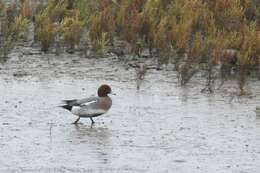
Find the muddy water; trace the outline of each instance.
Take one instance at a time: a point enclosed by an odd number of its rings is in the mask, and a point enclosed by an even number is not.
[[[234,172],[249,173],[258,173],[260,169],[260,120],[256,118],[254,111],[255,106],[259,105],[260,87],[259,83],[255,81],[250,82],[249,88],[254,91],[254,97],[248,98],[234,98],[231,104],[229,94],[236,90],[232,84],[226,84],[222,90],[210,95],[201,94],[200,91],[203,87],[203,78],[197,77],[185,88],[179,87],[175,74],[167,68],[163,71],[149,70],[140,90],[136,91],[135,78],[136,73],[134,69],[127,69],[123,63],[115,58],[99,59],[91,59],[81,58],[77,55],[61,55],[57,58],[53,55],[43,55],[28,49],[24,48],[11,54],[11,58],[4,65],[0,65],[0,89],[1,93],[0,106],[0,172],[10,173],[15,172],[43,172],[60,172],[127,173],[145,172],[152,173],[185,173],[190,172],[217,173],[221,172],[226,173]],[[76,126],[71,124],[76,118],[68,112],[56,107],[62,99],[79,98],[90,96],[96,92],[96,88],[103,83],[109,83],[117,95],[113,97],[113,105],[111,109],[106,115],[95,118],[96,124],[91,128],[89,119],[81,119],[80,124]]]

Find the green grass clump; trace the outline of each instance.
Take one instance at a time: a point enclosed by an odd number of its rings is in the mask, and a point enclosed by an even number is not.
[[[64,36],[64,42],[69,45],[69,46],[72,51],[74,50],[75,45],[79,45],[83,30],[83,22],[79,20],[79,17],[78,12],[75,16],[71,17],[65,17],[63,20],[62,24],[62,28]]]
[[[30,8],[28,4],[28,1],[24,1],[19,4],[21,8],[20,10],[17,6],[17,4],[13,3],[6,5],[1,1],[0,4],[0,12],[2,17],[1,20],[1,34],[3,38],[1,38],[2,42],[1,43],[1,48],[0,50],[2,59],[3,58],[7,58],[8,54],[12,49],[15,45],[15,42],[19,40],[20,37],[21,39],[21,33],[26,32],[30,22],[29,17],[28,19],[30,12]]]

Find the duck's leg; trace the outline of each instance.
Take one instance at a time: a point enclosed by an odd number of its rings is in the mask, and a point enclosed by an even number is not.
[[[92,125],[95,123],[93,119],[92,118],[91,116],[90,118],[91,122],[91,126]]]
[[[78,124],[76,123],[80,120],[80,116],[76,119],[77,120],[72,123],[73,124]]]

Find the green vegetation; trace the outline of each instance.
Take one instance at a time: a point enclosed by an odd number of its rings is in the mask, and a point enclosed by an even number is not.
[[[21,33],[25,32],[29,24],[31,15],[31,11],[27,0],[23,0],[25,1],[22,1],[19,8],[14,4],[5,5],[4,3],[0,1],[0,6],[1,26],[0,30],[1,38],[0,58],[7,58],[7,56],[10,50],[14,47],[15,43],[18,39],[22,37]]]
[[[211,91],[211,86],[214,81],[213,69],[220,66],[220,69],[223,80],[228,78],[232,71],[236,71],[238,75],[239,86],[242,94],[246,76],[251,72],[260,71],[260,4],[259,0],[49,0],[46,4],[40,7],[35,16],[35,30],[38,40],[41,44],[43,51],[47,51],[52,46],[56,39],[55,38],[59,37],[64,46],[72,52],[80,44],[85,44],[90,45],[92,50],[102,54],[108,44],[113,45],[116,40],[123,40],[130,44],[132,53],[140,57],[143,50],[149,49],[151,57],[155,52],[158,58],[174,59],[176,64],[176,70],[180,73],[181,84],[185,85],[194,74],[199,71],[206,71],[208,80],[207,85]],[[9,5],[7,8],[2,2],[0,6],[1,13],[5,13],[8,28],[7,37],[15,38],[18,32],[26,27],[28,20],[32,19],[31,7],[28,1],[23,0],[19,8]],[[88,43],[81,41],[83,37]]]

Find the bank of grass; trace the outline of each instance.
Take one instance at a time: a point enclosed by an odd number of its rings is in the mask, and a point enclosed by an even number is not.
[[[148,49],[151,56],[155,53],[158,58],[174,59],[176,64],[176,68],[180,75],[181,82],[184,86],[196,72],[202,70],[207,71],[209,91],[212,82],[213,70],[217,65],[221,64],[222,79],[226,78],[234,69],[237,73],[239,86],[242,94],[246,76],[251,72],[260,71],[260,4],[259,0],[48,0],[47,3],[38,3],[37,6],[32,7],[33,4],[28,1],[23,0],[18,8],[17,16],[22,14],[24,20],[33,19],[35,25],[36,41],[40,42],[43,51],[48,51],[51,46],[58,40],[68,49],[72,50],[76,47],[85,47],[101,53],[108,44],[112,46],[115,40],[124,40],[132,47],[131,52],[139,56],[143,50]],[[1,12],[8,13],[7,7],[1,5]],[[32,18],[30,12],[32,8],[36,9]],[[9,20],[12,24],[16,21]]]

